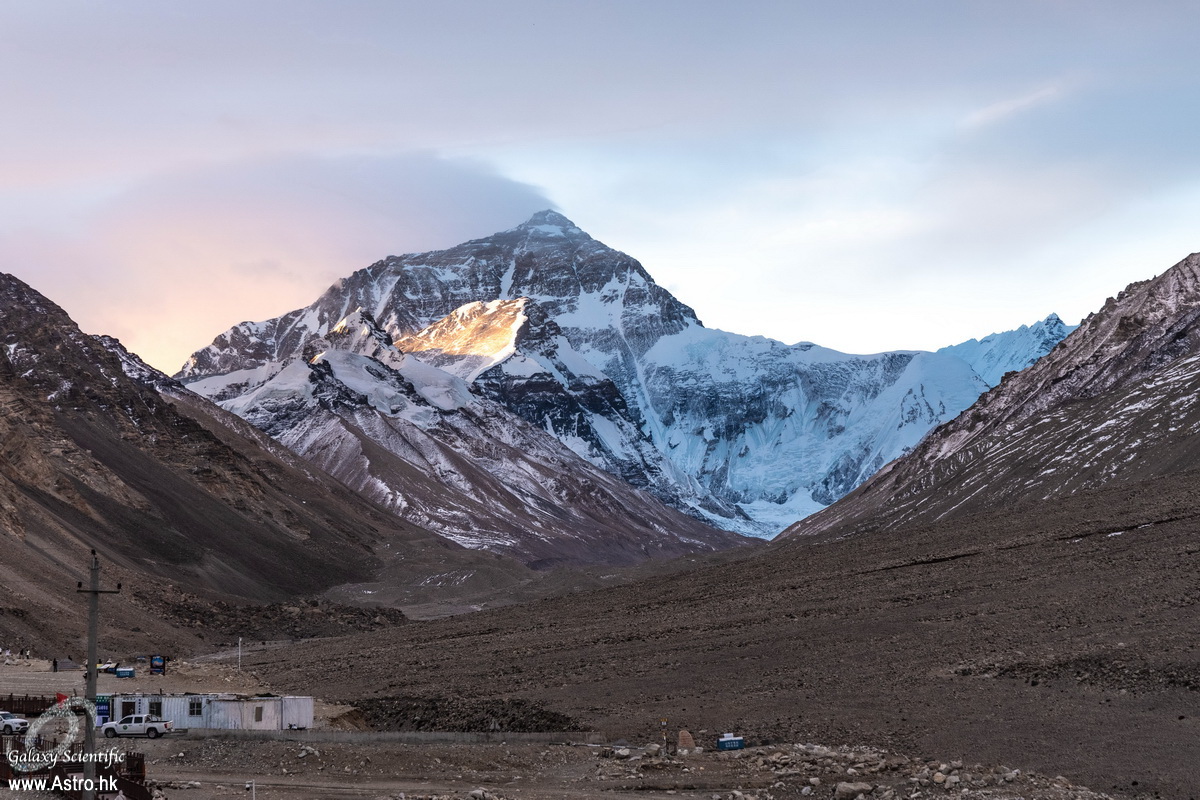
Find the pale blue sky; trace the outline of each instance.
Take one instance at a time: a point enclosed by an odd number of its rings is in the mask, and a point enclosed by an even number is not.
[[[1200,103],[1200,60],[1193,41],[1200,13],[1195,3],[1039,2],[208,2],[203,4],[50,2],[0,4],[0,264],[62,304],[88,331],[112,333],[167,372],[233,322],[275,315],[314,299],[332,280],[389,254],[441,247],[510,227],[544,206],[556,207],[602,241],[633,255],[713,327],[860,352],[941,346],[1035,320],[1054,310],[1073,323],[1132,281],[1158,273],[1200,246],[1200,150],[1194,146]]]

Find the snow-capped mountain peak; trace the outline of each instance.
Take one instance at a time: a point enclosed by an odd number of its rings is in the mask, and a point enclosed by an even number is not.
[[[360,306],[355,311],[338,321],[329,331],[329,336],[348,337],[356,342],[366,339],[370,339],[381,342],[386,345],[391,343],[374,318]]]
[[[690,514],[730,530],[765,536],[837,499],[890,460],[916,445],[931,428],[951,419],[1009,371],[1024,367],[1048,351],[1066,332],[1058,317],[932,353],[898,352],[861,356],[844,354],[806,342],[795,345],[704,328],[694,312],[659,285],[638,261],[592,238],[559,212],[546,210],[514,228],[440,251],[387,258],[338,282],[311,306],[262,323],[243,323],[191,358],[179,378],[219,399],[231,398],[230,380],[249,390],[266,363],[282,363],[338,327],[339,321],[357,313],[352,327],[369,328],[368,317],[407,354],[407,363],[428,365],[470,384],[476,396],[488,398],[554,436],[579,456]]]
[[[380,315],[396,323],[398,311],[378,301],[381,281],[395,289],[405,274],[384,266],[339,283],[309,308],[263,323],[243,323],[188,363],[187,383],[400,516],[468,547],[508,552],[529,563],[627,563],[651,557],[733,546],[742,540],[689,518],[588,463],[561,442],[469,386],[467,382],[504,364],[509,385],[513,376],[568,375],[567,360],[584,375],[571,378],[578,391],[585,394],[587,375],[599,372],[571,350],[545,312],[524,297],[463,303],[396,343],[377,321]],[[414,269],[413,283],[397,290],[420,296],[430,275]],[[228,371],[196,377],[206,363]],[[362,302],[349,303],[340,290],[355,291]],[[517,351],[522,340],[531,344],[530,356]],[[232,342],[244,347],[235,353],[225,348]],[[368,276],[372,285],[354,283]]]

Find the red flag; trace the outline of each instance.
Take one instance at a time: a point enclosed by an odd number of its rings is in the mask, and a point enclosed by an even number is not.
[[[62,703],[69,699],[68,695],[56,691],[56,703]]]

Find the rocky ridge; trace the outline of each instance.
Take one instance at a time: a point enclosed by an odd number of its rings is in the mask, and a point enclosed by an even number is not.
[[[207,634],[218,634],[233,639],[244,637],[248,640],[268,640],[295,639],[342,635],[405,623],[407,619],[402,611],[396,608],[351,606],[332,603],[324,599],[296,599],[286,602],[266,604],[236,604],[221,600],[212,601],[180,590],[157,593],[134,589],[134,594],[139,604],[180,627],[198,629]]]

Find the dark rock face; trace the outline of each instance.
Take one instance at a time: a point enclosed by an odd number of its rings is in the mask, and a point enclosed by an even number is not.
[[[874,529],[1004,508],[1121,483],[1133,483],[1200,466],[1200,403],[1200,255],[1192,255],[1153,280],[1133,284],[1089,317],[1048,355],[1024,372],[1010,374],[960,417],[936,430],[912,454],[885,469],[838,504],[791,528],[786,535]]]
[[[112,339],[87,337],[57,306],[15,278],[0,273],[0,557],[0,603],[29,610],[20,626],[0,625],[6,635],[45,647],[62,640],[59,626],[77,621],[73,590],[91,547],[100,552],[110,575],[141,574],[142,585],[176,581],[196,589],[256,600],[320,591],[337,583],[366,578],[377,564],[367,545],[378,536],[370,518],[386,519],[376,512],[353,511],[287,454],[277,454],[211,419],[186,413],[154,387],[178,391],[185,404],[189,395],[176,382],[148,368]],[[177,640],[148,614],[118,596],[112,611],[115,618],[165,641]],[[299,485],[311,486],[307,504],[291,495]],[[244,428],[244,423],[214,408],[212,412]]]

